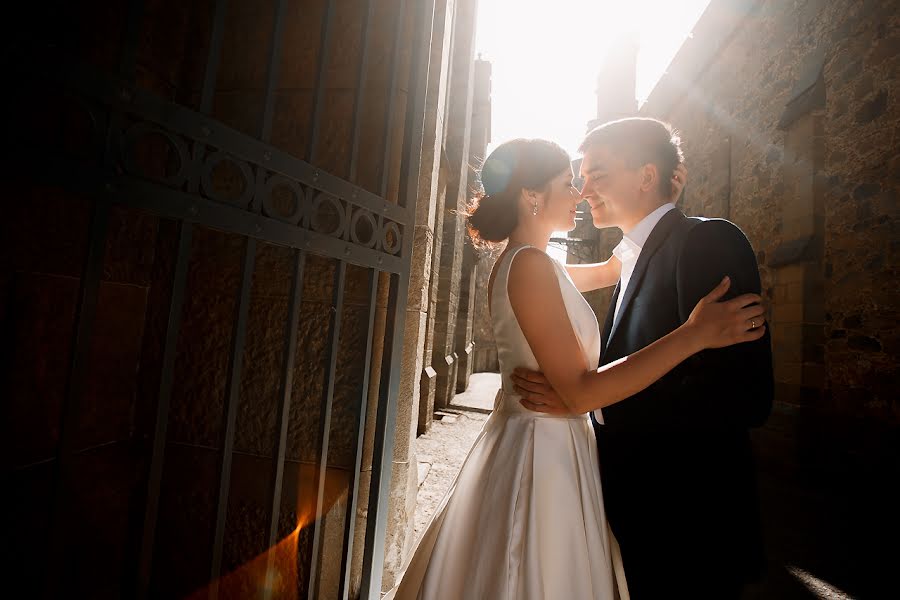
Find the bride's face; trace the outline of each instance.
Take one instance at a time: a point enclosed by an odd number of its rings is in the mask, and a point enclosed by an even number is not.
[[[570,166],[553,178],[549,183],[543,196],[543,203],[539,207],[538,217],[542,219],[556,231],[569,231],[575,228],[576,208],[581,200],[580,194],[573,184],[573,173]]]

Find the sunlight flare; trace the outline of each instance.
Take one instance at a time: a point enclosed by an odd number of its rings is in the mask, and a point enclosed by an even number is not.
[[[603,0],[480,0],[476,51],[492,65],[492,139],[488,152],[504,141],[518,137],[540,137],[556,141],[574,156],[588,122],[596,116],[597,75],[604,66],[617,59],[617,42],[625,33],[633,32],[639,39],[635,93],[639,101],[647,97],[708,4],[710,0],[686,0],[677,3],[666,0],[637,0],[630,2]]]

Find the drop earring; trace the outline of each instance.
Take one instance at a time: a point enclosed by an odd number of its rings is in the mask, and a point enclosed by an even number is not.
[[[532,215],[535,216],[537,215],[538,211],[538,207],[537,203],[533,203],[532,208]]]

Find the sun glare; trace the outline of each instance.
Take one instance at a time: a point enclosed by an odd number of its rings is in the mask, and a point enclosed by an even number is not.
[[[615,41],[625,32],[636,32],[640,45],[637,66],[636,97],[640,101],[647,97],[710,0],[634,0],[630,1],[582,0],[479,0],[476,52],[492,63],[492,141],[488,152],[499,143],[517,137],[541,137],[556,141],[574,156],[589,120],[596,117],[596,95],[597,75],[602,65],[616,59]]]

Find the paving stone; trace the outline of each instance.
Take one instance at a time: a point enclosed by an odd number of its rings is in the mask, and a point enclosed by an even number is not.
[[[431,429],[416,440],[416,454],[419,458],[419,487],[416,500],[415,521],[415,537],[421,536],[440,502],[446,494],[488,417],[485,412],[470,409],[457,402],[462,397],[466,404],[478,407],[493,403],[500,381],[498,374],[475,374],[472,378],[469,390],[463,394],[458,394],[451,404],[453,411],[442,411],[446,416],[440,420],[435,420]]]

